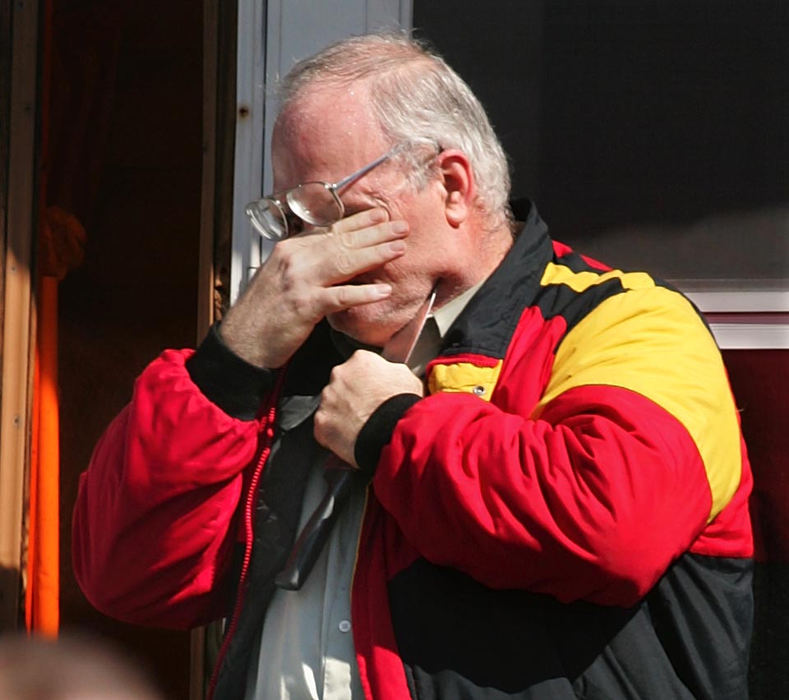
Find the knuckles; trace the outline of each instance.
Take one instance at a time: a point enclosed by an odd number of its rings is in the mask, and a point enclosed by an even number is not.
[[[321,405],[317,410],[314,415],[313,421],[314,425],[314,433],[316,437],[326,437],[330,431],[331,423],[330,416],[330,412],[326,410],[323,404],[323,400],[322,398]]]
[[[341,249],[334,255],[334,264],[338,274],[344,277],[353,276],[357,271],[356,262],[350,250],[345,249]]]

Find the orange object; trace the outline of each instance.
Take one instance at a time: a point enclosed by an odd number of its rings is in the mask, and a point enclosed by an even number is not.
[[[46,255],[43,264],[39,263],[38,289],[36,312],[36,335],[32,416],[32,434],[28,514],[27,578],[25,590],[25,618],[27,630],[51,637],[57,636],[59,621],[59,442],[57,395],[57,278],[48,276]],[[42,49],[40,153],[38,198],[39,222],[39,251],[52,249],[53,233],[46,216],[49,144],[49,117],[51,78],[52,0],[42,2],[43,20]]]
[[[51,637],[57,636],[59,624],[59,484],[60,478],[59,447],[58,360],[58,285],[70,269],[80,264],[83,258],[86,235],[82,223],[66,208],[71,208],[73,198],[62,192],[58,198],[65,206],[53,206],[50,199],[49,183],[52,170],[69,168],[70,162],[58,158],[50,138],[52,95],[54,0],[45,0],[42,4],[42,39],[40,99],[40,141],[38,191],[39,224],[38,257],[38,290],[36,308],[36,331],[32,421],[32,436],[28,512],[28,531],[25,600],[25,621],[28,632]]]
[[[26,621],[28,630],[50,637],[57,636],[59,621],[59,415],[57,391],[57,310],[58,278],[49,276],[42,276],[39,288],[35,378],[33,448],[31,464],[28,566],[28,576],[26,592]]]
[[[39,280],[37,300],[37,322],[33,401],[31,466],[30,470],[27,581],[25,592],[25,618],[27,631],[51,637],[57,636],[59,621],[59,416],[58,389],[58,284],[70,269],[79,265],[82,259],[86,235],[83,227],[75,217],[61,208],[51,206],[44,211],[39,242]]]

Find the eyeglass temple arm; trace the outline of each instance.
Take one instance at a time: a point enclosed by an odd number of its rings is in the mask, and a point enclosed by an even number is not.
[[[364,176],[367,173],[390,158],[394,151],[390,151],[353,173],[347,176],[334,184],[330,189],[339,190]]]

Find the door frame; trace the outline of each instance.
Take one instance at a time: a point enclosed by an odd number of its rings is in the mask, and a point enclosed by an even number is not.
[[[11,47],[10,56],[4,55],[0,63],[4,83],[10,87],[1,119],[7,117],[8,131],[0,151],[2,158],[0,184],[5,205],[1,226],[3,279],[2,308],[2,365],[0,372],[0,523],[0,629],[16,629],[19,622],[25,510],[25,484],[30,455],[30,415],[32,392],[32,353],[34,345],[33,245],[35,221],[37,84],[39,3],[35,0],[0,0],[0,10],[6,35],[2,44]]]

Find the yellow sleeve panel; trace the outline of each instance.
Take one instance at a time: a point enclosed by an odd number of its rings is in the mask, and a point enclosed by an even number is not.
[[[590,271],[574,272],[569,267],[552,263],[547,264],[541,280],[541,285],[546,286],[550,284],[563,284],[580,293],[592,286],[604,283],[612,279],[619,279],[624,289],[633,289],[652,288],[656,286],[651,276],[643,272],[630,272],[626,273],[616,269],[605,273],[598,273]]]
[[[641,394],[673,415],[689,432],[703,460],[712,495],[711,521],[728,503],[740,483],[742,459],[737,416],[721,355],[711,335],[689,302],[678,293],[655,285],[649,276],[643,273],[627,274],[615,271],[600,275],[588,272],[576,274],[553,264],[552,275],[543,276],[544,283],[565,283],[578,292],[616,275],[629,290],[606,299],[569,331],[559,346],[548,386],[532,417],[538,417],[546,405],[562,393],[579,386],[602,385],[621,387]]]
[[[489,401],[498,380],[503,361],[499,360],[493,367],[479,366],[469,362],[461,362],[450,364],[437,364],[432,367],[428,379],[429,394],[440,392],[464,392],[471,393],[484,400]]]

